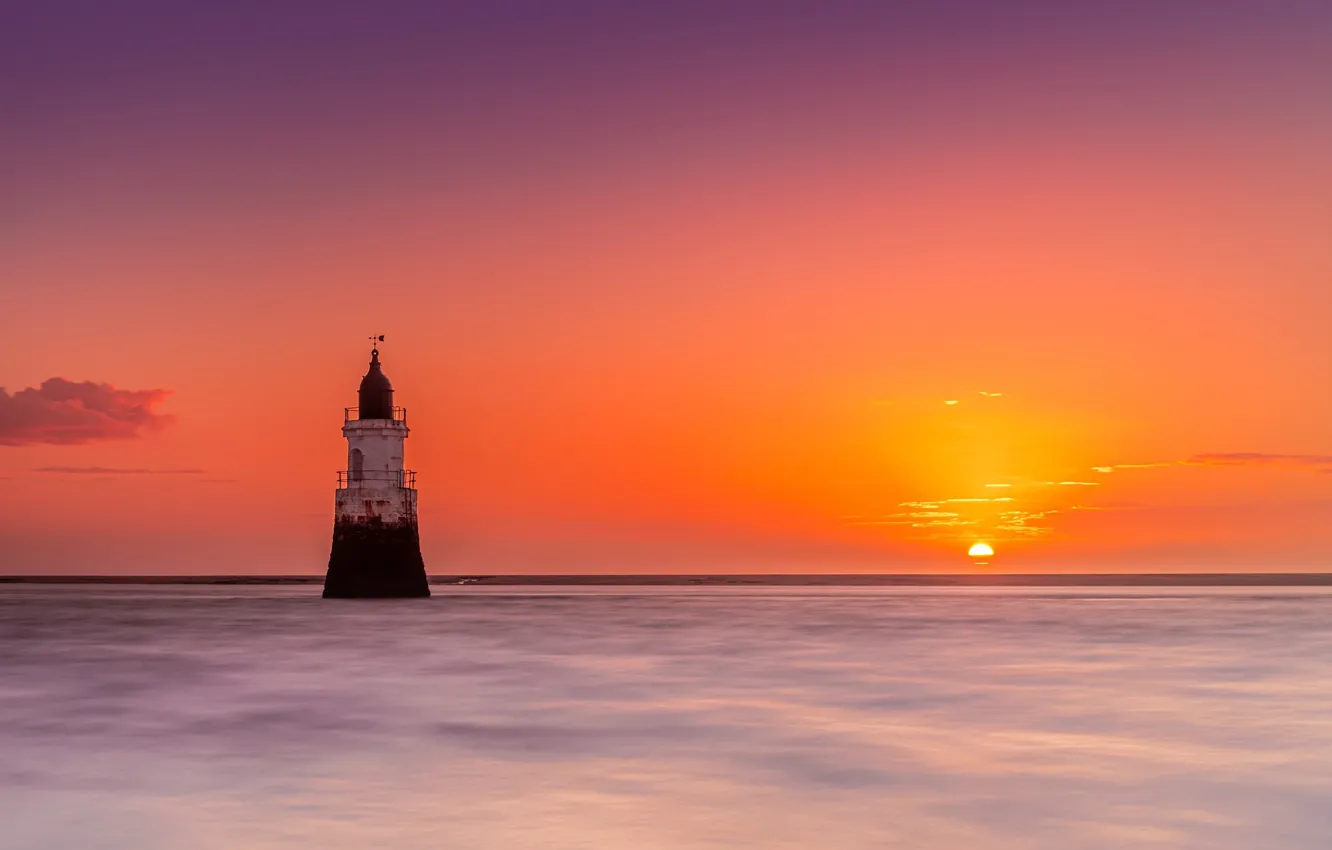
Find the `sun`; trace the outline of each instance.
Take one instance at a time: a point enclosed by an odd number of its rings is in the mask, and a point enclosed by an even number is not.
[[[993,556],[994,552],[991,546],[986,543],[978,542],[971,546],[968,552],[969,557],[986,558]]]

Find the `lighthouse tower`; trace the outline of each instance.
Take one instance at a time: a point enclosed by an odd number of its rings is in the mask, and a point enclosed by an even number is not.
[[[323,593],[325,598],[422,597],[430,595],[419,544],[415,473],[404,469],[404,442],[409,433],[405,408],[394,406],[392,385],[382,370],[376,342],[367,371],[359,387],[359,407],[345,409],[343,431],[349,447],[346,469],[339,474],[331,555]]]

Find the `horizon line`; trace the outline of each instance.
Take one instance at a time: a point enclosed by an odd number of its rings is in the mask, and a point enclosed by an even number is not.
[[[604,586],[983,586],[988,585],[1039,586],[1332,586],[1332,572],[1104,572],[1096,573],[827,573],[577,574],[468,574],[427,576],[430,585],[483,586],[565,585]],[[325,577],[319,574],[107,575],[69,574],[29,575],[0,575],[0,584],[139,584],[182,585],[302,585],[323,583]]]

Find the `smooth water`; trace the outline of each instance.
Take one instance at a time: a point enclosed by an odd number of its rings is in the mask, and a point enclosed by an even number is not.
[[[316,588],[29,586],[0,586],[0,846],[7,848],[868,848],[1325,848],[1332,845],[1332,595],[1316,590],[741,589],[438,589],[431,600],[384,602],[321,601]]]

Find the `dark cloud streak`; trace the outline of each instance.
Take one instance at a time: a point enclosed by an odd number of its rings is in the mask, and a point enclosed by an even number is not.
[[[203,474],[206,470],[193,468],[183,469],[113,468],[93,466],[81,467],[52,466],[37,468],[32,471],[44,473],[103,475],[190,475]]]

